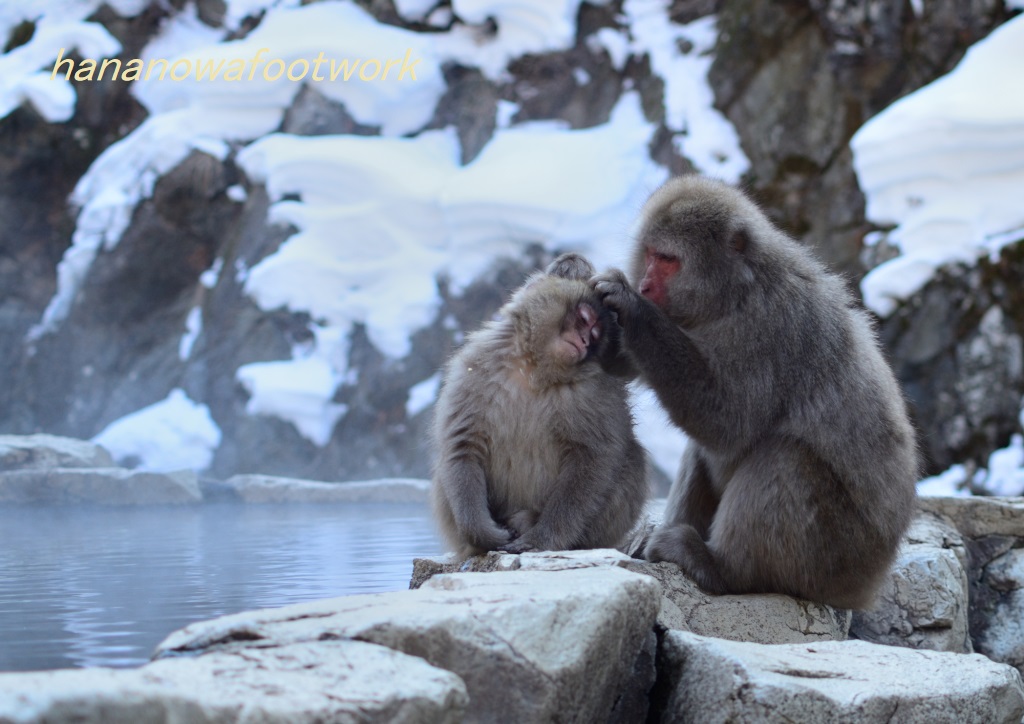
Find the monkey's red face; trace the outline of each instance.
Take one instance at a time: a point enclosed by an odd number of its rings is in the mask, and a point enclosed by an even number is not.
[[[667,284],[679,271],[681,267],[680,260],[676,257],[659,252],[649,247],[645,247],[645,271],[644,276],[639,285],[639,291],[641,295],[647,298],[660,308],[665,308],[669,298]]]

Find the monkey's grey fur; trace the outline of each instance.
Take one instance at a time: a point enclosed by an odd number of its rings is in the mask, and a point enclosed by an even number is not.
[[[617,269],[592,279],[604,302],[617,312],[626,352],[674,421],[690,437],[680,471],[670,493],[664,521],[645,548],[647,559],[674,561],[706,590],[716,593],[779,592],[847,608],[869,607],[913,513],[918,465],[915,438],[898,385],[879,348],[867,315],[855,306],[841,279],[830,274],[807,250],[776,228],[747,196],[725,184],[693,176],[673,179],[655,192],[642,210],[631,269],[632,287]],[[679,271],[667,281],[663,309],[639,293],[649,252],[679,259]]]
[[[617,546],[637,520],[647,496],[646,455],[634,435],[624,380],[604,374],[598,361],[612,343],[603,332],[614,326],[610,313],[602,309],[587,281],[596,271],[585,258],[572,254],[557,258],[545,272],[533,275],[499,312],[499,318],[471,334],[447,366],[435,413],[434,436],[438,451],[432,486],[434,512],[446,541],[463,557],[497,549],[513,552]],[[575,324],[586,327],[586,357],[563,344]],[[591,336],[595,325],[600,334]]]

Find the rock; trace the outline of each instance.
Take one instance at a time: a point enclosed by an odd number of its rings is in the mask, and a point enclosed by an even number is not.
[[[996,661],[1014,666],[1024,672],[1024,547],[1024,498],[966,497],[926,497],[920,499],[920,507],[952,522],[964,538],[968,552],[969,618],[970,635],[974,650]]]
[[[923,510],[946,516],[963,536],[973,538],[995,535],[1024,537],[1024,498],[1019,497],[1011,498],[987,497],[976,496],[972,497],[923,497],[919,499],[919,507]]]
[[[97,444],[77,439],[45,434],[24,435],[0,435],[0,471],[23,469],[41,469],[59,467],[82,468],[98,468],[114,466],[114,462],[108,451]]]
[[[717,596],[705,593],[674,564],[633,561],[626,565],[627,569],[648,574],[662,583],[663,599],[657,622],[666,628],[687,631],[702,635],[765,644],[779,644],[824,641],[841,641],[846,639],[851,620],[851,611],[779,594],[727,595]]]
[[[955,264],[943,268],[922,288],[879,325],[879,338],[890,352],[893,367],[915,411],[922,450],[931,475],[942,472],[955,463],[971,462],[984,467],[992,451],[1004,447],[1012,434],[1020,431],[1020,400],[1024,390],[1024,296],[1020,282],[1024,269],[1024,241],[1005,246],[998,255],[982,258],[972,265]]]
[[[132,505],[197,503],[201,500],[197,476],[192,470],[162,473],[129,470],[121,468],[55,468],[46,470],[21,470],[0,472],[0,503],[18,503]]]
[[[1018,671],[980,656],[889,647],[858,641],[772,646],[708,638],[680,631],[668,631],[661,640],[659,654],[659,686],[662,682],[661,721],[742,722],[896,722],[1019,723],[1024,712],[1024,691]]]
[[[424,503],[428,500],[430,481],[420,479],[404,478],[341,483],[321,482],[264,475],[247,474],[230,477],[223,485],[237,498],[247,503]]]
[[[967,553],[960,535],[948,522],[933,514],[922,513],[913,521],[888,578],[879,593],[875,606],[871,610],[854,612],[850,634],[856,638],[886,645],[964,653],[973,652],[968,627],[968,602]]]
[[[977,632],[977,647],[979,652],[996,661],[1011,665],[1024,673],[1024,549],[1018,548],[1007,551],[989,563],[982,578],[982,583],[994,592],[989,598],[992,607],[987,613],[983,625]]]
[[[193,659],[173,659],[155,662],[134,670],[93,669],[0,675],[0,722],[80,722],[84,724],[189,723],[268,722],[297,723],[308,722],[461,722],[467,701],[465,686],[457,676],[434,667],[419,659],[377,645],[355,641],[331,641],[231,652],[216,652]]]
[[[660,592],[652,579],[612,567],[558,571],[510,571],[500,575],[460,574],[436,576],[417,590],[346,597],[270,610],[245,613],[188,626],[168,637],[157,649],[157,657],[221,650],[232,651],[352,638],[381,645],[419,657],[464,679],[470,698],[466,718],[476,721],[607,721],[618,700],[636,695],[624,689],[635,684],[634,664],[644,650],[656,616]]]
[[[734,640],[773,644],[845,639],[850,625],[850,612],[781,595],[733,595],[715,596],[703,592],[672,563],[652,563],[631,558],[617,551],[605,549],[601,550],[524,553],[520,555],[493,553],[460,561],[447,558],[423,558],[415,559],[411,587],[416,588],[436,574],[457,571],[485,572],[519,570],[567,570],[589,567],[619,567],[655,578],[661,584],[662,600],[656,622],[663,627]]]

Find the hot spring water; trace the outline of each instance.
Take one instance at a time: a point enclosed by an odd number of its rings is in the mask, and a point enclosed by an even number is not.
[[[111,508],[0,506],[0,671],[96,666],[130,666],[146,663],[155,645],[171,632],[192,622],[231,613],[356,593],[407,589],[414,557],[436,555],[442,550],[426,505],[372,504],[346,505],[256,505],[207,503],[203,505]]]

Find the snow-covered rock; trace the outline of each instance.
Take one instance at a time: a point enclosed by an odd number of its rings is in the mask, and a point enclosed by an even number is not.
[[[465,683],[470,698],[466,719],[477,721],[602,721],[608,719],[620,698],[629,699],[627,688],[645,685],[633,675],[634,664],[647,645],[661,596],[653,579],[616,568],[603,567],[564,571],[512,571],[497,575],[466,573],[437,576],[417,590],[339,598],[270,610],[243,613],[189,626],[169,636],[156,650],[159,657],[214,651],[244,651],[253,646],[276,648],[300,643],[353,639],[382,645],[426,660],[429,664],[456,673]]]
[[[938,723],[1018,724],[1024,711],[1024,691],[1018,671],[980,656],[904,649],[856,641],[770,646],[708,638],[681,631],[668,631],[660,642],[661,675],[672,683],[661,721],[699,720],[703,722],[825,722],[829,721]]]
[[[120,724],[189,722],[195,724],[258,722],[292,724],[379,722],[434,722],[452,724],[462,721],[468,696],[459,677],[411,656],[374,644],[347,640],[303,643],[267,648],[251,648],[234,652],[216,652],[193,659],[172,659],[154,662],[134,670],[93,669],[11,674],[0,674],[0,721],[22,724],[33,722],[79,722],[91,724]]]

